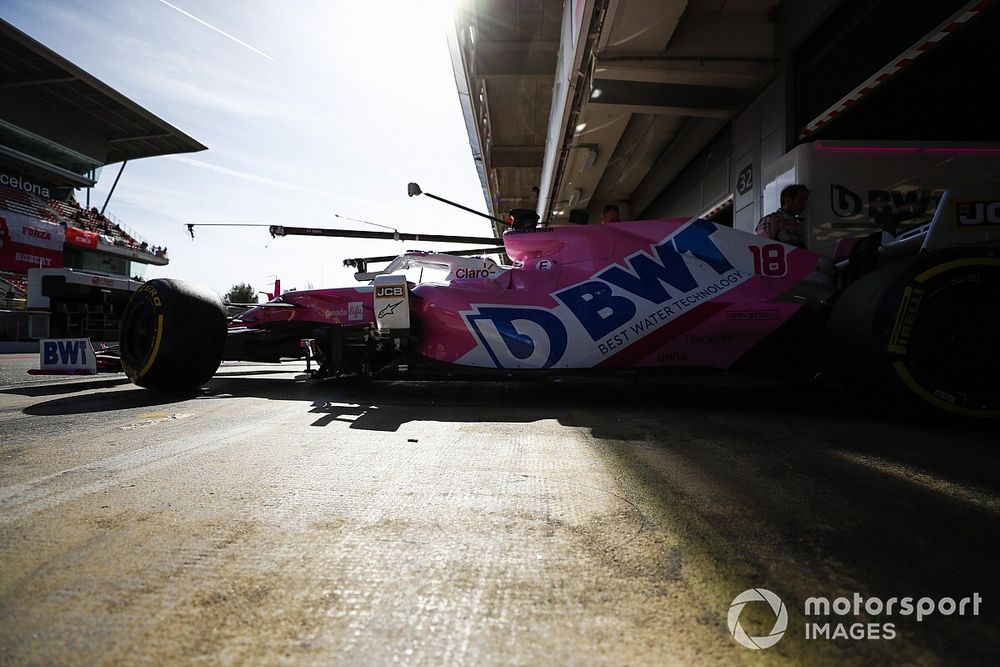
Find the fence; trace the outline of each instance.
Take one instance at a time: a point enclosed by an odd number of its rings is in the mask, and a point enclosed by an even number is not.
[[[48,326],[50,317],[45,313],[32,313],[21,310],[0,310],[0,341],[28,341],[48,337],[49,333]]]

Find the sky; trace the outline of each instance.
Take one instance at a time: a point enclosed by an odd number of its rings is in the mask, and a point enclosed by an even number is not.
[[[452,249],[467,245],[295,237],[272,239],[265,228],[196,227],[192,242],[184,223],[244,223],[382,230],[343,219],[365,220],[407,232],[492,236],[491,222],[424,197],[407,197],[407,182],[417,181],[423,190],[485,212],[485,203],[464,124],[444,28],[453,0],[229,0],[60,0],[0,0],[0,17],[203,144],[207,151],[128,162],[107,209],[151,244],[168,247],[170,266],[148,268],[145,278],[170,277],[194,281],[224,293],[234,284],[245,282],[266,291],[277,275],[284,289],[352,285],[354,269],[341,266],[346,257],[391,255],[410,249]],[[120,165],[106,166],[90,196],[92,206],[104,203]],[[85,202],[86,190],[77,191],[77,200]]]

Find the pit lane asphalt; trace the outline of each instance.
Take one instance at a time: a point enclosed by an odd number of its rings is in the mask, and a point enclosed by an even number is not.
[[[858,408],[844,390],[727,378],[695,382],[630,378],[521,382],[306,382],[301,366],[225,365],[205,390],[186,396],[165,396],[135,388],[120,375],[68,380],[20,376],[28,358],[0,358],[0,513],[0,664],[209,663],[308,664],[996,664],[1000,651],[996,565],[1000,531],[1000,460],[995,432],[958,432],[897,423]],[[852,595],[984,597],[979,616],[825,618],[823,622],[895,622],[895,640],[805,640],[803,602],[809,596]],[[740,592],[764,587],[780,595],[789,610],[788,632],[773,648],[753,652],[735,643],[726,624],[730,604]],[[763,604],[750,604],[739,620],[751,636],[767,634],[776,617]]]

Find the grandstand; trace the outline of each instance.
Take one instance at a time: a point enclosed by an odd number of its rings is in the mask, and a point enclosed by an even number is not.
[[[164,248],[150,245],[135,232],[122,224],[111,216],[102,215],[96,208],[88,209],[82,207],[72,198],[66,202],[48,198],[0,185],[0,209],[23,214],[37,219],[59,224],[67,228],[98,235],[97,244],[108,249],[123,248],[132,251],[128,256],[135,258],[134,253],[139,253],[145,263],[165,266],[168,262]],[[82,239],[90,237],[69,233],[67,237],[67,244],[89,247]]]
[[[90,191],[102,166],[120,164],[119,175],[129,160],[203,150],[204,146],[9,24],[0,19],[0,154],[0,340],[84,335],[104,341],[116,339],[118,318],[132,292],[137,288],[148,264],[162,266],[170,262],[166,248],[149,242],[105,210],[107,203],[90,207]],[[75,192],[83,190],[88,205],[78,203]]]

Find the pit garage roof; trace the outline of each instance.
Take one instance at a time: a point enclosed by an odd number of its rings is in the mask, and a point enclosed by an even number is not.
[[[715,168],[715,151],[728,160],[734,121],[767,91],[786,91],[771,97],[787,108],[766,110],[783,121],[783,152],[796,142],[799,130],[875,72],[882,77],[885,66],[910,49],[928,50],[923,36],[951,15],[959,16],[961,39],[952,39],[900,75],[884,74],[899,85],[883,85],[884,92],[824,126],[816,137],[888,140],[989,140],[996,131],[982,132],[986,123],[995,126],[995,105],[980,101],[964,106],[954,101],[994,87],[996,62],[987,34],[995,30],[1000,3],[983,0],[818,0],[808,3],[783,0],[467,0],[456,14],[451,46],[470,138],[492,214],[503,216],[510,208],[534,208],[548,224],[568,223],[572,211],[595,223],[605,203],[618,203],[625,219],[639,219],[660,213],[668,187],[699,168],[730,182],[710,189],[732,193],[733,174]],[[969,18],[992,4],[992,19]],[[944,111],[927,118],[928,98]],[[957,90],[951,95],[935,94],[944,85]],[[707,207],[725,204],[725,199],[701,202]],[[943,33],[954,32],[946,21]]]
[[[7,148],[4,158],[11,159],[11,153],[28,155],[70,172],[86,173],[88,161],[92,167],[148,157],[205,150],[205,146],[156,116],[5,21],[0,20],[0,144]]]
[[[666,172],[678,172],[775,76],[776,62],[772,11],[776,0],[567,0],[573,13],[565,18],[562,0],[474,0],[456,18],[457,43],[463,57],[474,118],[482,151],[483,179],[495,215],[516,207],[539,208],[542,218],[556,224],[567,221],[570,209],[590,209],[592,218],[605,202],[638,201],[642,205],[622,214],[638,215],[659,194]],[[576,61],[565,66],[586,73],[574,78],[569,90],[560,90],[557,62],[567,43],[576,45]],[[541,205],[532,195],[531,186],[541,187]],[[583,25],[575,32],[571,24],[582,17]]]

